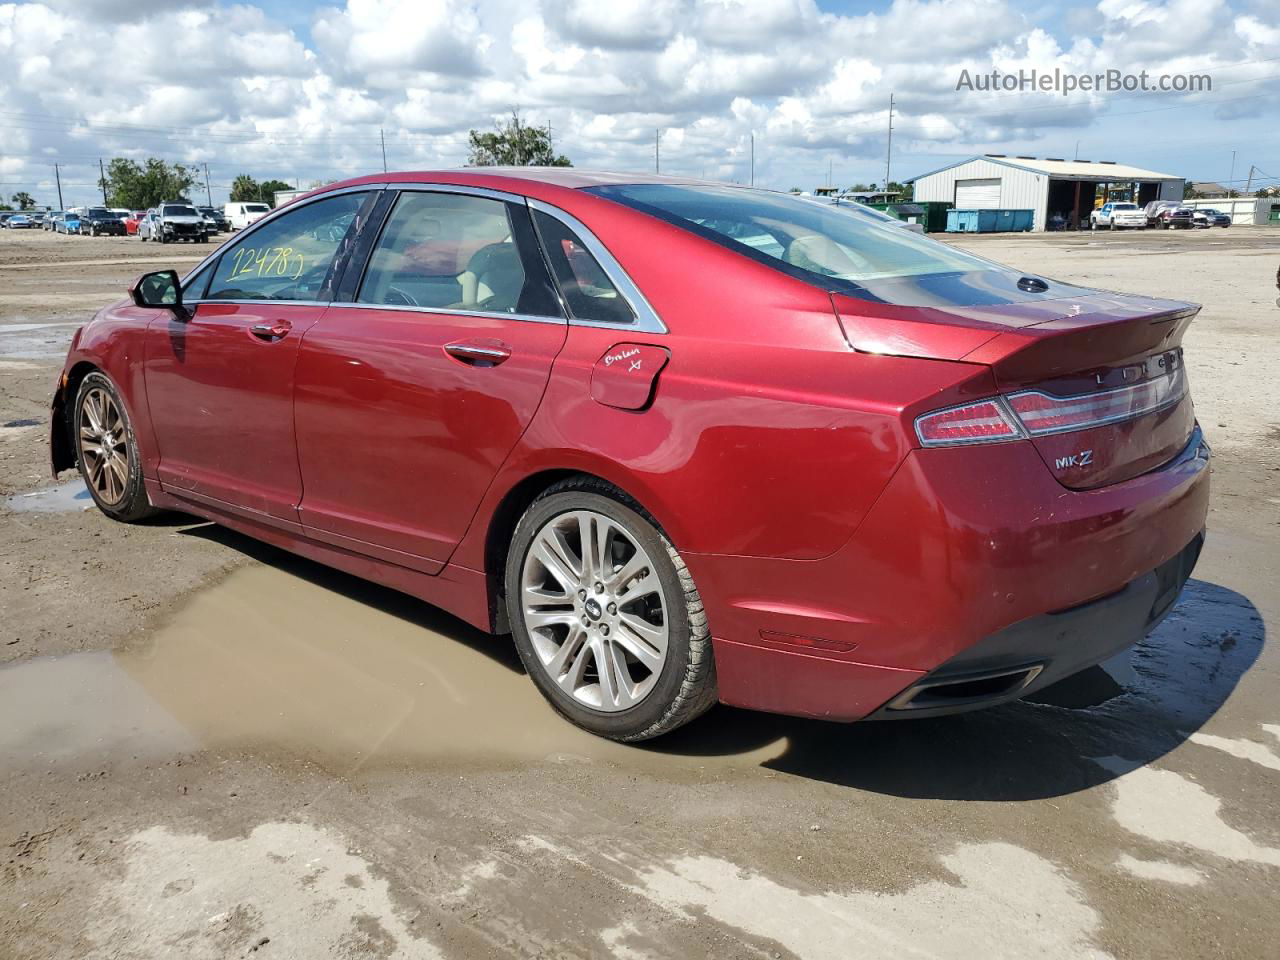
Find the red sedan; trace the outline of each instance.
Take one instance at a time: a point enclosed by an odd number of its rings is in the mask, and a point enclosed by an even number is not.
[[[1199,308],[1183,303],[1094,291],[1008,269],[844,206],[748,188],[567,170],[495,169],[371,176],[328,186],[258,221],[180,280],[172,271],[147,274],[75,335],[53,405],[53,470],[79,466],[100,509],[127,523],[164,508],[192,513],[421,598],[515,643],[532,679],[558,711],[590,731],[621,740],[649,739],[689,721],[716,702],[837,720],[926,716],[1008,702],[1135,644],[1170,610],[1197,559],[1206,519],[1209,457],[1188,394],[1180,340]]]
[[[138,232],[139,224],[146,215],[146,211],[133,211],[124,219],[127,235],[136,235]]]

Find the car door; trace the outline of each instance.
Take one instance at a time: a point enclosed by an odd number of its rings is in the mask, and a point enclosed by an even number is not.
[[[303,334],[321,317],[362,220],[359,213],[370,191],[350,191],[319,198],[272,220],[230,244],[188,285],[189,317],[159,312],[148,328],[144,363],[148,404],[159,453],[158,478],[173,493],[259,515],[269,521],[295,523],[301,491],[292,413],[293,375]]]
[[[451,555],[500,465],[528,425],[541,400],[553,361],[566,339],[566,321],[537,245],[527,207],[521,199],[479,190],[425,188],[400,191],[369,254],[362,283],[342,296],[304,336],[297,364],[294,411],[304,492],[299,517],[310,536],[427,572],[436,572]]]

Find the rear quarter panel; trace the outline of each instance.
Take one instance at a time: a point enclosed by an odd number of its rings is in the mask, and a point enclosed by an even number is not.
[[[666,334],[646,335],[630,330],[572,326],[539,411],[499,475],[455,560],[478,568],[483,562],[483,527],[505,493],[534,472],[565,469],[594,473],[626,490],[652,512],[680,550],[812,560],[831,554],[847,541],[913,444],[903,413],[925,397],[962,397],[976,376],[992,389],[984,369],[971,365],[857,353],[847,344],[828,294],[693,235],[600,198],[580,194],[545,198],[579,217],[614,254],[669,328]],[[649,407],[639,412],[608,407],[591,398],[591,370],[605,353],[622,344],[652,344],[671,352]]]

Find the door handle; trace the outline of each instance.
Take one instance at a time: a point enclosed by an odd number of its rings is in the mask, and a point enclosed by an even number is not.
[[[281,339],[291,331],[291,324],[283,320],[278,320],[270,323],[258,323],[251,326],[250,332],[253,336],[266,341],[273,341]]]
[[[475,366],[495,366],[510,358],[512,350],[505,344],[495,340],[486,342],[462,341],[450,343],[444,346],[445,352],[461,362]]]

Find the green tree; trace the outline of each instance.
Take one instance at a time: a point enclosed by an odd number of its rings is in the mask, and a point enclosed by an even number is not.
[[[240,174],[234,178],[230,192],[230,202],[258,202],[260,198],[260,186],[257,181],[247,174]]]
[[[148,158],[143,165],[126,158],[113,158],[107,166],[105,176],[98,184],[106,192],[109,205],[131,209],[143,209],[155,206],[163,201],[179,199],[186,195],[196,180],[196,169],[175,163],[171,164],[156,158]]]
[[[28,210],[35,206],[35,200],[30,194],[24,191],[21,191],[11,196],[11,202],[16,205],[18,209],[23,211]]]
[[[505,165],[510,166],[572,166],[571,161],[562,154],[556,154],[549,126],[531,126],[522,121],[517,110],[513,110],[510,122],[495,124],[495,131],[482,133],[472,128],[469,133],[470,147],[469,164],[475,166]]]
[[[262,182],[259,186],[259,199],[263,202],[268,204],[274,207],[274,197],[276,192],[283,191],[293,190],[294,188],[291,184],[277,179],[270,179]]]
[[[901,194],[901,200],[904,202],[910,202],[913,198],[914,183],[902,183],[890,181],[888,188],[890,192],[897,192]]]

